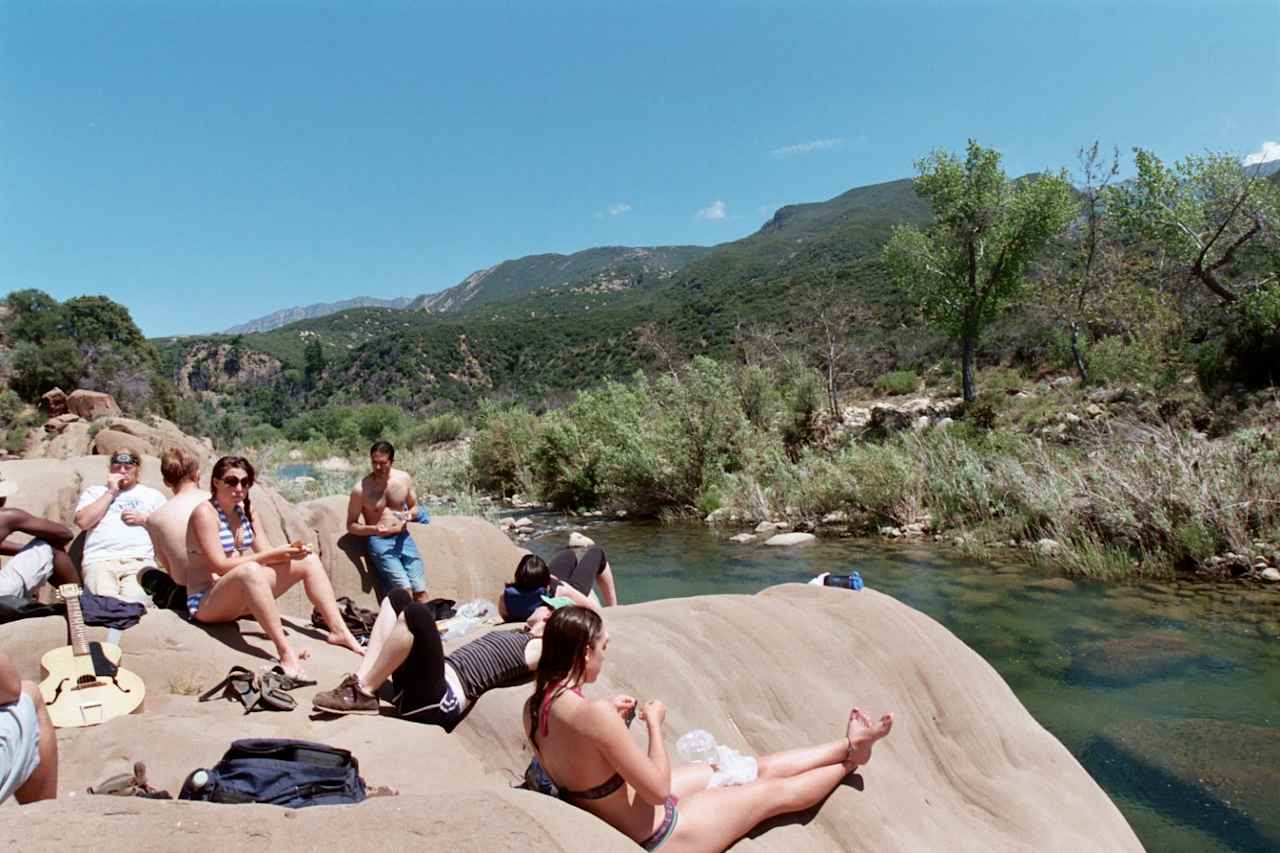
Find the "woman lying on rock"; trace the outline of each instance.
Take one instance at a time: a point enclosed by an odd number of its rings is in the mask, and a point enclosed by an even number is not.
[[[380,714],[380,703],[376,693],[389,678],[392,684],[397,712],[404,719],[439,726],[451,733],[480,696],[491,689],[518,685],[529,680],[539,664],[542,630],[551,609],[543,605],[532,614],[523,630],[496,630],[480,636],[447,655],[432,611],[428,606],[414,601],[406,589],[396,589],[384,598],[377,619],[371,631],[365,657],[357,671],[346,676],[334,690],[317,693],[312,702],[316,711],[333,714]]]
[[[249,491],[255,480],[254,467],[244,458],[227,456],[218,460],[211,473],[211,498],[192,511],[187,530],[188,571],[187,575],[188,611],[193,621],[209,624],[238,621],[246,612],[251,613],[276,647],[282,669],[290,677],[301,677],[301,661],[310,655],[307,650],[296,651],[287,640],[275,600],[301,580],[308,598],[323,615],[328,626],[338,626],[327,635],[327,641],[361,654],[365,653],[342,619],[329,579],[318,557],[302,542],[271,548],[263,527],[251,506]]]
[[[606,595],[606,606],[617,603],[612,573],[603,549],[591,546],[579,558],[572,549],[564,549],[553,558],[550,565],[536,554],[526,554],[518,561],[512,584],[507,584],[498,600],[499,615],[507,622],[524,622],[540,607],[544,606],[544,598],[567,598],[570,603],[598,610],[598,605],[591,596],[594,583],[600,579],[602,592]]]
[[[845,739],[759,757],[757,779],[738,786],[709,788],[714,768],[703,763],[671,770],[660,731],[667,711],[661,701],[646,702],[639,715],[648,724],[648,754],[631,739],[623,719],[636,708],[634,698],[620,696],[610,701],[583,697],[580,687],[598,679],[609,637],[598,614],[575,606],[556,611],[547,622],[535,691],[524,710],[524,727],[545,772],[560,789],[560,796],[604,820],[648,850],[681,851],[722,851],[758,824],[777,815],[804,810],[820,802],[857,767],[870,761],[873,743],[890,733],[892,714],[885,714],[874,724],[857,707],[850,712]]]

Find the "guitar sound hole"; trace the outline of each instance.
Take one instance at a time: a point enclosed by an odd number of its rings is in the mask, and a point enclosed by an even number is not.
[[[88,675],[82,675],[77,677],[76,684],[77,688],[91,686],[97,683],[96,677]]]

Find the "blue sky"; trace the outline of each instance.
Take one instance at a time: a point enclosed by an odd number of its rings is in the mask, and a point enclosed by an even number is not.
[[[933,148],[961,149],[969,136],[1003,151],[1010,173],[1073,165],[1076,149],[1089,142],[1148,147],[1169,159],[1211,148],[1246,155],[1280,139],[1280,2],[1210,2],[693,2],[468,3],[465,9],[436,3],[63,2],[0,2],[0,292],[35,286],[59,298],[101,292],[127,305],[147,335],[210,332],[283,307],[367,295],[412,295],[451,286],[476,269],[522,255],[603,245],[712,244],[750,234],[781,204],[828,199],[852,187],[912,175],[912,162]]]

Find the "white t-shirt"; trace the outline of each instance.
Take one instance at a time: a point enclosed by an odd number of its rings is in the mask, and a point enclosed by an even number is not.
[[[166,500],[160,492],[139,483],[130,489],[120,492],[109,505],[105,515],[86,535],[83,559],[84,565],[103,560],[134,559],[155,560],[153,545],[145,526],[125,524],[121,513],[132,510],[149,514],[159,508]],[[77,512],[107,493],[107,486],[97,485],[85,490],[78,501]]]

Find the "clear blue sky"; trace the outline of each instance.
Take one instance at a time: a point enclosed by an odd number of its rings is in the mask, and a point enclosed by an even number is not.
[[[1280,2],[804,2],[471,2],[465,11],[436,3],[144,2],[0,2],[0,292],[35,286],[59,298],[99,292],[125,304],[149,336],[210,331],[284,307],[365,295],[411,295],[449,287],[474,270],[521,255],[602,245],[711,244],[747,235],[783,204],[827,199],[852,187],[912,175],[914,160],[935,147],[960,150],[969,136],[1003,151],[1010,173],[1073,165],[1076,149],[1096,138],[1108,145],[1150,147],[1169,159],[1210,148],[1248,154],[1280,139]]]

